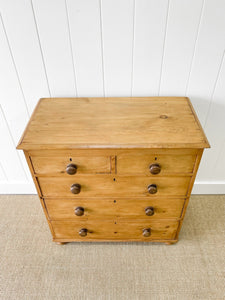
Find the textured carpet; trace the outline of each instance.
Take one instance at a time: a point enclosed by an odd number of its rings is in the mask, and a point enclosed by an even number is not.
[[[225,203],[225,196],[192,196],[180,235],[180,240],[177,244],[169,246],[163,244],[131,243],[72,243],[61,246],[57,245],[51,241],[51,236],[37,196],[1,195],[0,200],[0,298],[5,300],[14,299],[105,299],[139,299],[177,299],[181,300],[202,299],[225,299],[224,279],[225,237],[225,215],[224,211]]]

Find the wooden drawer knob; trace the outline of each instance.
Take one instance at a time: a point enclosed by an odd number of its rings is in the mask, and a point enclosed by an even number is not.
[[[82,216],[84,213],[84,208],[82,207],[76,207],[75,210],[75,215],[80,216]]]
[[[153,163],[155,164],[151,164],[149,168],[150,173],[154,175],[159,174],[161,170],[161,166],[159,164]]]
[[[145,212],[147,216],[151,216],[154,215],[154,208],[151,206],[145,208]]]
[[[80,228],[79,235],[83,237],[87,236],[87,234],[88,230],[86,228],[82,228],[81,230]]]
[[[151,229],[150,228],[147,228],[143,229],[143,236],[145,237],[149,237],[151,234]]]
[[[152,184],[148,186],[148,192],[151,194],[153,194],[157,193],[157,186],[154,184]]]
[[[77,166],[74,164],[68,164],[66,168],[66,173],[70,175],[72,175],[76,174],[77,170]]]
[[[74,183],[76,184],[72,184],[70,189],[73,194],[79,194],[81,189],[81,188],[80,184]]]

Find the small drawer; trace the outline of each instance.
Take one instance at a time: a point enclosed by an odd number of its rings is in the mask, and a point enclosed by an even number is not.
[[[120,198],[112,199],[100,199],[44,199],[48,214],[51,220],[58,220],[69,219],[67,220],[107,219],[116,217],[122,219],[143,219],[150,220],[166,218],[171,219],[177,219],[181,217],[182,210],[184,203],[184,198],[172,199],[118,199]]]
[[[92,156],[64,156],[60,157],[54,156],[50,157],[38,156],[31,156],[30,158],[34,169],[34,173],[38,175],[49,174],[53,176],[62,175],[70,176],[74,177],[80,174],[111,174],[111,160],[109,156],[96,156],[98,157]]]
[[[159,150],[155,152],[151,150],[141,150],[135,151],[127,150],[125,151],[121,151],[117,156],[117,175],[136,175],[161,176],[173,174],[191,174],[193,171],[196,158],[196,150],[181,150]]]
[[[160,196],[171,196],[175,195],[184,197],[187,193],[191,177],[159,177],[151,178],[144,176],[135,177],[131,176],[127,177],[124,176],[118,177],[98,175],[99,176],[80,176],[72,178],[52,177],[39,177],[38,179],[42,193],[44,197],[71,197],[75,198],[84,197],[136,197],[150,197],[152,198]]]
[[[54,239],[57,240],[86,241],[100,240],[111,241],[116,240],[145,241],[162,240],[175,239],[176,233],[178,226],[178,222],[158,221],[159,222],[149,221],[140,221],[130,222],[128,221],[115,223],[112,219],[107,221],[82,221],[78,222],[70,221],[52,221],[53,230],[55,235]]]

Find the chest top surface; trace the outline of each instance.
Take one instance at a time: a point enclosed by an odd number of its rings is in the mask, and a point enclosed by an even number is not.
[[[32,150],[30,149],[70,149],[93,148],[208,148],[209,144],[191,104],[189,99],[184,97],[143,97],[121,98],[46,98],[40,99],[22,137],[16,149]]]

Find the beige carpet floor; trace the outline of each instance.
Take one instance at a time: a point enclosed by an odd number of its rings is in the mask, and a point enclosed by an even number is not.
[[[177,299],[181,300],[202,299],[225,299],[224,277],[225,266],[224,262],[225,256],[225,196],[192,196],[180,236],[180,240],[177,244],[169,246],[163,244],[131,243],[72,243],[61,246],[57,245],[51,241],[51,236],[37,196],[10,195],[1,195],[0,200],[0,298],[5,300],[14,299],[97,299],[130,299]]]

